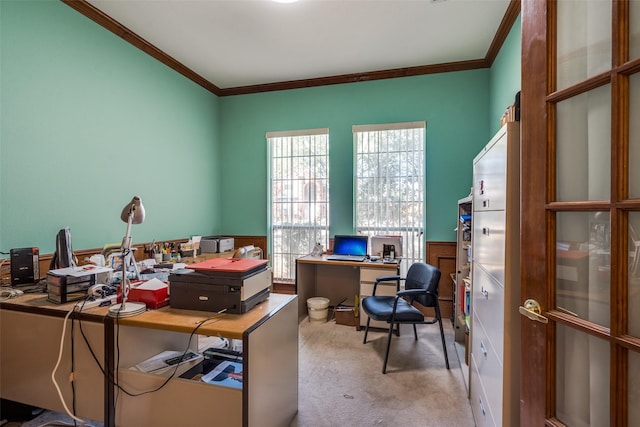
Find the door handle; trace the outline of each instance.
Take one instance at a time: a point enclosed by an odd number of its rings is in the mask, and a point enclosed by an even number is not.
[[[535,300],[531,299],[527,299],[524,303],[524,305],[519,307],[519,312],[531,320],[537,321],[547,325],[548,320],[545,316],[541,315],[541,308],[539,303]]]

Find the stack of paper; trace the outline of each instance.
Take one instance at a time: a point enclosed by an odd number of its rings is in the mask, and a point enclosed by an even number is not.
[[[157,374],[165,376],[173,375],[174,371],[177,377],[199,363],[204,358],[201,354],[190,351],[164,351],[138,364],[130,369],[137,370],[141,372]]]

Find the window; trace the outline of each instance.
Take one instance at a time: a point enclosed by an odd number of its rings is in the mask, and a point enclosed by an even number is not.
[[[397,235],[403,237],[403,254],[402,273],[406,273],[408,266],[417,261],[424,261],[424,246],[423,242],[424,228],[425,174],[425,122],[411,122],[394,124],[353,126],[355,157],[355,204],[356,232],[369,236],[380,235]]]
[[[310,253],[317,242],[327,247],[329,230],[329,194],[328,129],[318,129],[286,132],[268,132],[267,137],[270,163],[269,168],[270,190],[270,234],[272,261],[275,281],[286,282],[295,281],[295,259]]]

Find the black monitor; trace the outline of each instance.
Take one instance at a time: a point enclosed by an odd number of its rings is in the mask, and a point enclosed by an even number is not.
[[[72,248],[70,228],[69,227],[65,227],[58,232],[56,236],[56,250],[50,264],[50,270],[58,269],[62,268],[75,267],[76,263]]]

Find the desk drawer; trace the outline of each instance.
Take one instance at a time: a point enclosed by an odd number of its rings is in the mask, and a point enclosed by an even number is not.
[[[484,326],[474,315],[472,334],[472,356],[476,366],[478,374],[486,394],[485,406],[490,408],[493,417],[497,424],[501,426],[501,421],[503,394],[503,368],[501,360],[496,353],[496,351],[487,337]]]
[[[393,276],[397,275],[397,269],[377,268],[360,268],[360,282],[365,282],[374,283],[378,277],[383,276]]]
[[[504,288],[478,264],[473,264],[473,312],[484,326],[489,340],[494,346],[502,361],[504,333]]]
[[[473,169],[474,182],[473,183],[473,211],[488,210],[499,210],[505,208],[505,198],[507,159],[507,141],[506,134],[503,133],[492,146],[491,141],[478,155],[474,160]]]
[[[474,262],[478,262],[484,265],[486,270],[495,277],[500,283],[504,283],[505,249],[505,211],[493,211],[489,212],[476,212],[473,223],[473,244],[472,253]]]
[[[470,401],[474,416],[475,422],[477,427],[497,427],[487,401],[484,385],[481,381],[478,373],[476,364],[472,357],[470,372],[471,377],[470,380]]]

